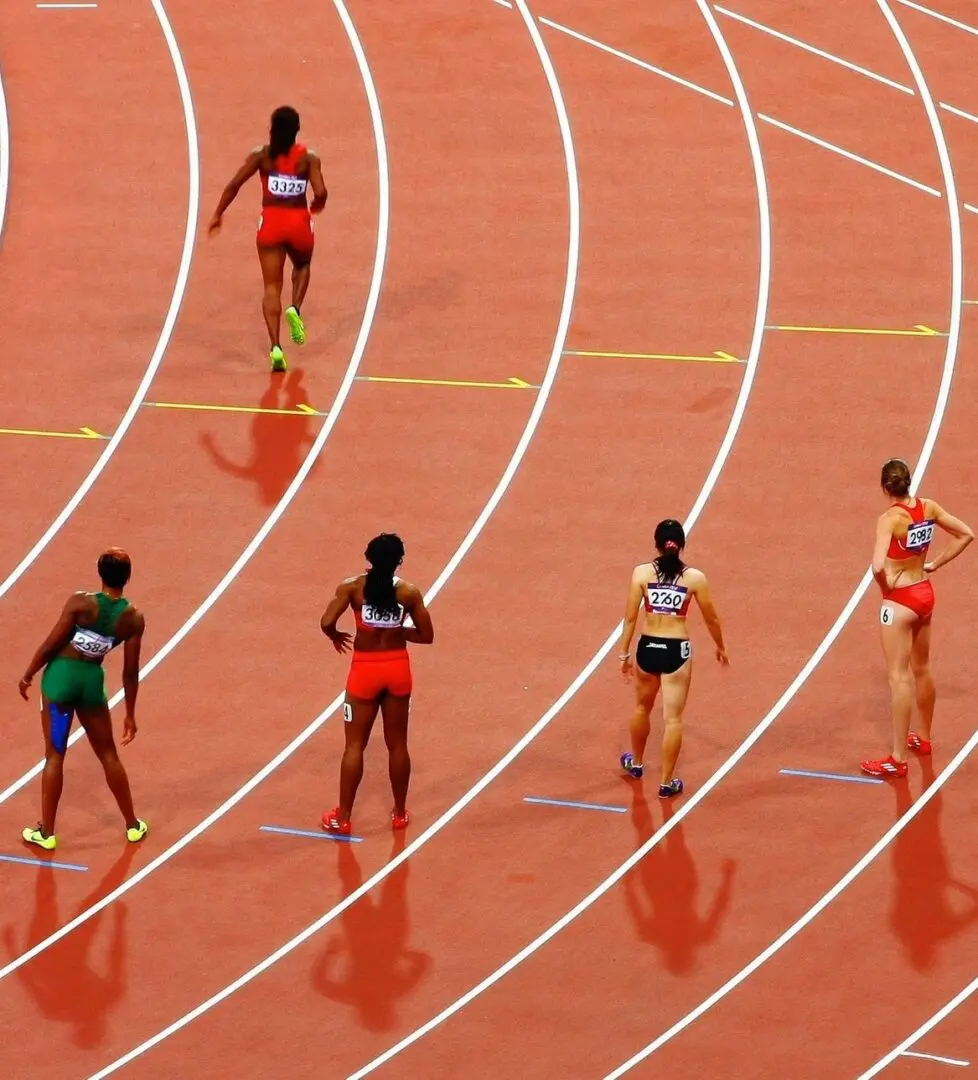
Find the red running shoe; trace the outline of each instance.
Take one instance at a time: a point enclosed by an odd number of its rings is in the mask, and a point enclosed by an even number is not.
[[[932,741],[924,739],[916,733],[911,731],[908,736],[907,744],[908,748],[921,755],[930,755],[932,751]]]
[[[343,835],[350,835],[352,830],[351,822],[342,823],[340,819],[340,807],[338,806],[331,811],[323,815],[322,820],[322,826],[326,831]]]
[[[403,815],[398,815],[396,811],[392,811],[392,826],[394,830],[401,830],[407,827],[410,822],[410,814],[406,809]]]
[[[900,778],[906,777],[908,773],[908,766],[906,762],[897,762],[891,755],[885,758],[877,760],[867,760],[860,763],[861,770],[870,775],[879,777]]]

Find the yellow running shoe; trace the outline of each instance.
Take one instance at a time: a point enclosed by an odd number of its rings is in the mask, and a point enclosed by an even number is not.
[[[291,337],[293,342],[298,345],[303,345],[306,340],[306,334],[304,324],[298,311],[293,305],[286,309],[285,314],[290,326]]]
[[[54,851],[57,845],[56,835],[45,836],[39,822],[36,828],[28,827],[24,828],[22,832],[22,836],[25,842],[31,843],[36,845],[47,851]]]
[[[127,828],[127,840],[131,843],[138,843],[144,838],[148,831],[148,826],[146,822],[137,818],[137,828]]]
[[[269,357],[270,357],[272,371],[277,372],[283,372],[287,371],[287,362],[283,351],[280,346],[275,346],[270,351]]]

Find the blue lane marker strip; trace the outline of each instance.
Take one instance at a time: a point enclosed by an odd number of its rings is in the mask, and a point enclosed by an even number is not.
[[[81,865],[37,859],[37,858],[24,857],[0,854],[0,861],[27,865],[36,867],[67,870],[79,872],[87,872],[89,868]]]
[[[885,782],[882,779],[867,777],[842,774],[828,773],[803,770],[781,769],[779,771],[783,774],[797,776],[810,777],[859,783],[870,784],[881,784]]]
[[[539,797],[525,796],[523,801],[528,803],[580,809],[584,809],[620,813],[626,813],[627,809],[623,807],[561,800]]]
[[[260,830],[269,832],[336,841],[358,843],[363,842],[363,838],[326,832],[325,830],[317,831],[266,825],[261,825]]]

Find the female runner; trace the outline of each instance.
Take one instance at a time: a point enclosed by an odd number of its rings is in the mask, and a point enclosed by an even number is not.
[[[320,157],[296,141],[300,126],[299,114],[290,106],[282,106],[272,113],[268,143],[252,150],[224,190],[209,226],[211,237],[219,232],[223,216],[244,184],[258,171],[262,187],[262,210],[257,233],[257,247],[264,285],[262,308],[270,340],[270,359],[273,372],[288,370],[280,339],[284,269],[287,256],[292,262],[292,304],[286,311],[293,342],[301,346],[307,338],[300,310],[308,287],[315,239],[311,214],[320,214],[329,196],[323,179]],[[311,206],[307,208],[307,189],[311,185],[314,195]]]
[[[394,829],[404,829],[410,821],[406,803],[411,767],[407,744],[409,709],[413,683],[407,643],[430,644],[434,638],[433,624],[419,589],[394,575],[404,558],[404,544],[395,534],[379,534],[367,545],[365,556],[371,568],[365,573],[341,582],[321,619],[321,629],[339,653],[349,651],[351,634],[337,630],[336,623],[349,606],[354,610],[356,632],[344,706],[345,749],[340,769],[340,804],[321,818],[324,829],[349,836],[351,829],[350,820],[356,793],[363,774],[363,755],[379,708],[382,712],[385,740],[389,755],[389,773],[394,802],[392,821]]]
[[[957,557],[975,538],[970,526],[949,514],[933,500],[909,496],[911,474],[906,462],[891,458],[881,469],[881,487],[890,504],[878,520],[872,570],[883,599],[880,611],[881,637],[891,694],[893,729],[893,751],[888,757],[860,762],[862,771],[874,776],[905,777],[908,770],[906,754],[908,748],[925,755],[932,752],[931,733],[936,694],[929,661],[932,614],[936,600],[928,575]],[[933,561],[925,561],[936,525],[955,538]],[[917,731],[910,731],[914,695],[921,716]]]
[[[720,624],[704,573],[683,563],[680,556],[685,546],[685,532],[680,522],[669,518],[658,523],[653,538],[659,557],[634,569],[629,589],[619,655],[622,674],[627,682],[636,673],[636,704],[630,726],[632,752],[621,755],[620,764],[627,775],[640,780],[644,773],[644,754],[650,731],[650,714],[662,685],[664,728],[659,795],[663,800],[683,793],[683,781],[673,776],[681,747],[683,715],[690,686],[692,662],[686,622],[690,598],[695,597],[716,648],[716,658],[724,667],[729,665]],[[635,670],[629,653],[641,605],[645,611],[644,629],[637,645]]]
[[[138,843],[147,833],[147,824],[135,816],[126,769],[118,758],[104,686],[103,658],[120,643],[124,643],[123,680],[126,708],[122,744],[127,746],[136,736],[135,706],[139,679],[139,659],[145,619],[122,595],[132,573],[129,555],[115,547],[101,554],[97,566],[103,589],[99,593],[77,592],[68,600],[54,628],[37,651],[18,686],[25,701],[34,676],[43,666],[41,715],[45,746],[45,764],[42,776],[42,819],[35,828],[26,827],[22,839],[50,851],[56,848],[55,822],[63,785],[63,766],[71,724],[76,713],[104,770],[106,780],[124,818],[129,842]]]

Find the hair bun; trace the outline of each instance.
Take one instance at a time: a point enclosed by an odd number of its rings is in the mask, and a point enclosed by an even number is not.
[[[678,550],[679,548],[677,542],[670,540],[665,542],[662,549],[666,551],[671,550]]]

